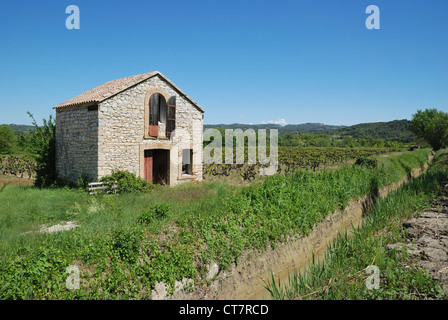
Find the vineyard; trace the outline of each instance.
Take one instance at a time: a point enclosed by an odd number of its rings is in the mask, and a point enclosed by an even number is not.
[[[300,169],[310,169],[314,171],[318,168],[332,166],[346,163],[350,160],[355,160],[362,157],[369,157],[399,151],[401,149],[385,148],[323,148],[279,147],[278,152],[278,158],[279,164],[277,174],[286,173],[292,173]],[[259,168],[269,166],[258,163],[254,164],[247,164],[247,149],[245,149],[245,164],[204,164],[204,174],[207,174],[218,177],[227,176],[234,174],[241,176],[245,180],[253,180],[259,172]],[[235,157],[235,149],[234,151],[234,159]],[[223,155],[226,153],[223,150]]]
[[[310,169],[314,171],[320,167],[324,167],[347,163],[350,160],[355,160],[361,157],[368,157],[398,151],[400,149],[382,148],[333,148],[309,147],[305,148],[297,147],[279,147],[278,152],[279,165],[277,173],[292,173],[297,170],[302,169]],[[247,164],[248,154],[245,148],[245,164],[204,164],[204,174],[220,177],[236,174],[244,179],[249,181],[254,179],[259,172],[259,168],[269,166],[258,163],[254,164]],[[36,168],[36,162],[33,157],[26,155],[0,155],[0,172],[4,175],[10,175],[22,178],[26,178],[30,179],[34,176]],[[225,152],[223,148],[223,159]]]
[[[0,172],[4,175],[10,175],[22,178],[26,178],[31,179],[35,173],[36,167],[36,161],[31,156],[25,155],[0,155]]]

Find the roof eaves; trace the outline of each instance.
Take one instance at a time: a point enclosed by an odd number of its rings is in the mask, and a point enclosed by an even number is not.
[[[155,72],[150,72],[144,77],[131,85],[124,87],[120,90],[116,92],[109,94],[105,95],[99,99],[94,99],[85,101],[70,103],[64,102],[52,108],[57,109],[69,107],[75,107],[88,105],[94,103],[100,103],[122,92],[127,90],[132,87],[137,85],[157,75],[158,75],[172,86],[181,94],[186,98],[197,108],[203,113],[206,111],[201,107],[196,102],[180,89],[171,81],[159,71],[153,71]]]

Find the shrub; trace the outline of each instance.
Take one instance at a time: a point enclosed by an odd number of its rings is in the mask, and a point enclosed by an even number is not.
[[[171,213],[171,209],[169,205],[164,203],[160,203],[151,207],[147,210],[142,213],[137,219],[139,223],[144,224],[149,224],[157,219],[162,219],[170,215]]]
[[[49,120],[43,119],[43,126],[39,126],[31,113],[28,111],[28,115],[32,118],[35,129],[33,132],[32,140],[34,148],[33,152],[36,154],[36,176],[35,185],[40,187],[52,185],[56,180],[55,149],[55,123],[51,115],[49,116]]]
[[[82,189],[84,190],[88,190],[89,188],[89,183],[93,181],[83,172],[82,171],[79,178],[77,181],[77,187]]]
[[[119,254],[122,260],[128,262],[132,263],[136,261],[139,255],[140,243],[143,237],[143,233],[139,229],[135,228],[123,228],[115,231],[112,237],[112,249]]]
[[[355,165],[368,167],[369,168],[374,169],[378,167],[378,160],[374,158],[368,157],[360,157],[356,160]]]
[[[16,135],[15,135],[13,130],[10,126],[6,125],[0,125],[0,154],[9,154],[14,153],[14,152],[16,145]]]
[[[154,205],[152,208],[153,211],[154,209],[155,216],[158,218],[164,218],[170,215],[171,213],[171,209],[169,205],[165,203],[161,203]]]
[[[112,186],[116,181],[117,185],[115,190],[119,193],[127,193],[125,192],[136,193],[147,192],[153,188],[153,185],[147,181],[141,178],[130,172],[126,171],[122,171],[118,170],[119,171],[115,171],[110,175],[105,176],[100,180]]]
[[[155,220],[155,215],[153,210],[147,210],[140,214],[140,215],[137,220],[139,224],[149,224]]]

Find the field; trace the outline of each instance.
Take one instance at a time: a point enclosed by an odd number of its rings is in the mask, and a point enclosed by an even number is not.
[[[412,181],[399,190],[395,191],[377,203],[370,214],[352,234],[342,233],[329,247],[322,261],[312,260],[304,270],[290,274],[288,279],[282,283],[273,277],[267,287],[273,299],[351,299],[407,299],[447,299],[448,278],[446,274],[446,256],[448,252],[446,245],[446,208],[448,204],[447,171],[448,158],[446,153],[437,153],[436,163],[420,177]],[[369,280],[369,273],[365,270],[373,264],[379,271],[377,280],[378,286],[377,290],[369,290],[366,285]],[[442,200],[433,202],[433,198],[439,198],[442,193]],[[444,181],[442,191],[440,187],[440,181]]]
[[[262,181],[245,186],[237,186],[217,181],[184,184],[174,188],[158,187],[147,193],[131,193],[89,196],[85,190],[77,188],[59,187],[41,189],[28,186],[2,185],[0,192],[0,299],[152,299],[151,291],[161,282],[167,284],[169,293],[174,293],[175,285],[184,279],[192,279],[195,285],[187,290],[196,291],[207,286],[216,275],[209,277],[212,266],[216,264],[222,274],[249,252],[275,247],[290,236],[305,236],[330,213],[345,207],[352,200],[371,193],[400,179],[427,162],[431,153],[428,149],[385,156],[382,152],[370,154],[357,164],[346,162],[347,158],[334,160],[339,164],[331,170],[323,167],[318,170],[301,165],[295,170],[267,177]],[[80,285],[78,290],[70,290],[66,288],[67,266],[76,266],[80,272]],[[68,223],[72,222],[79,226],[69,231],[50,233],[39,232],[43,226]],[[445,176],[438,174],[431,186]]]

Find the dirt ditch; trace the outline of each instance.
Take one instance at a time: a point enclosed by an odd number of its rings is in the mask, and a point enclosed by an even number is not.
[[[228,270],[222,270],[208,286],[197,287],[191,292],[179,291],[168,299],[199,300],[260,300],[269,298],[268,292],[262,285],[271,278],[271,273],[283,283],[287,282],[288,274],[296,270],[303,270],[314,254],[316,260],[323,257],[328,244],[333,241],[339,232],[349,232],[355,228],[361,223],[363,218],[373,207],[378,197],[383,197],[411,179],[419,176],[430,166],[426,164],[421,167],[415,169],[400,181],[379,190],[377,195],[369,195],[352,202],[342,211],[337,211],[328,215],[324,221],[315,226],[310,234],[305,237],[299,236],[291,237],[283,243],[277,244],[275,248],[262,251],[249,250],[241,256],[238,265],[233,264]]]

